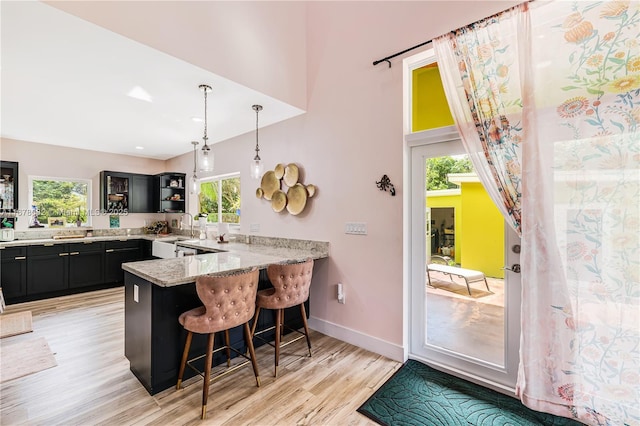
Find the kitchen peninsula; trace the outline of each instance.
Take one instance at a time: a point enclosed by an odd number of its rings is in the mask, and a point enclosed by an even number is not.
[[[177,319],[180,314],[201,304],[196,293],[195,281],[198,276],[208,274],[223,274],[248,270],[255,267],[261,270],[259,289],[269,288],[270,284],[266,276],[265,269],[269,264],[290,261],[302,261],[310,257],[317,261],[329,257],[328,242],[295,240],[252,236],[241,240],[248,243],[231,242],[223,244],[210,240],[177,240],[175,249],[186,248],[197,249],[200,254],[173,258],[126,263],[122,265],[125,275],[125,356],[130,360],[130,368],[151,395],[175,385],[182,350],[186,334]],[[296,329],[302,325],[299,310],[285,310],[285,322]],[[239,328],[231,331],[231,344],[240,351],[245,351],[241,328]],[[191,353],[203,353],[206,345],[205,336],[196,335],[193,340]],[[262,314],[256,330],[263,330],[273,325],[273,318]],[[222,362],[224,358],[214,356],[214,365]],[[187,370],[184,378],[192,377],[194,372]],[[216,335],[216,348],[223,344]]]

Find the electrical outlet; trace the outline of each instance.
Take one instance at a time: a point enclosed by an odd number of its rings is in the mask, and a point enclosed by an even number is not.
[[[134,302],[139,303],[139,286],[134,284],[133,287],[133,296]]]
[[[343,304],[345,304],[345,296],[344,292],[343,285],[342,283],[338,283],[336,287],[337,291],[337,295],[338,303]]]
[[[251,223],[249,229],[250,232],[253,233],[258,233],[260,230],[260,224],[258,223]]]
[[[345,225],[345,234],[363,235],[367,235],[367,224],[362,222],[346,222]]]

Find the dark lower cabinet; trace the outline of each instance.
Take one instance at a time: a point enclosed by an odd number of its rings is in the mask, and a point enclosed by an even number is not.
[[[6,303],[17,303],[121,285],[124,279],[121,263],[150,259],[151,241],[141,239],[139,240],[93,241],[88,240],[76,243],[57,243],[4,247],[0,247],[0,282]]]
[[[6,300],[10,300],[26,296],[26,286],[27,266],[26,247],[5,247],[0,252],[0,285],[2,288],[3,295]]]
[[[120,240],[116,241],[109,241],[105,242],[105,264],[104,283],[124,283],[124,272],[121,267],[122,263],[136,261],[142,259],[142,252],[140,244],[140,240]]]
[[[87,242],[85,243],[72,243],[68,244],[69,260],[69,288],[78,288],[94,286],[103,284],[104,280],[104,243],[100,242]]]
[[[48,293],[60,291],[68,289],[68,253],[66,250],[66,244],[53,244],[49,245],[27,246],[27,295],[33,295],[43,293]]]

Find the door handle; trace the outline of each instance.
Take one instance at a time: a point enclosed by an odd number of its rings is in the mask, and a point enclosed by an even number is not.
[[[513,264],[510,268],[508,267],[504,267],[500,269],[511,271],[515,273],[519,273],[521,272],[521,268],[520,264]]]

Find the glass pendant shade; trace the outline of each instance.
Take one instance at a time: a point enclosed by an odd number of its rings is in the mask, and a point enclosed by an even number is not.
[[[264,167],[263,163],[260,159],[259,156],[251,161],[251,167],[250,169],[251,173],[251,177],[254,179],[259,179],[261,176],[263,172]]]
[[[198,162],[199,166],[199,170],[201,174],[205,173],[209,173],[213,172],[214,168],[214,158],[213,153],[206,143],[200,151],[199,149],[199,160]]]
[[[190,179],[190,194],[198,196],[199,192],[200,187],[198,179],[196,175],[194,174]]]

